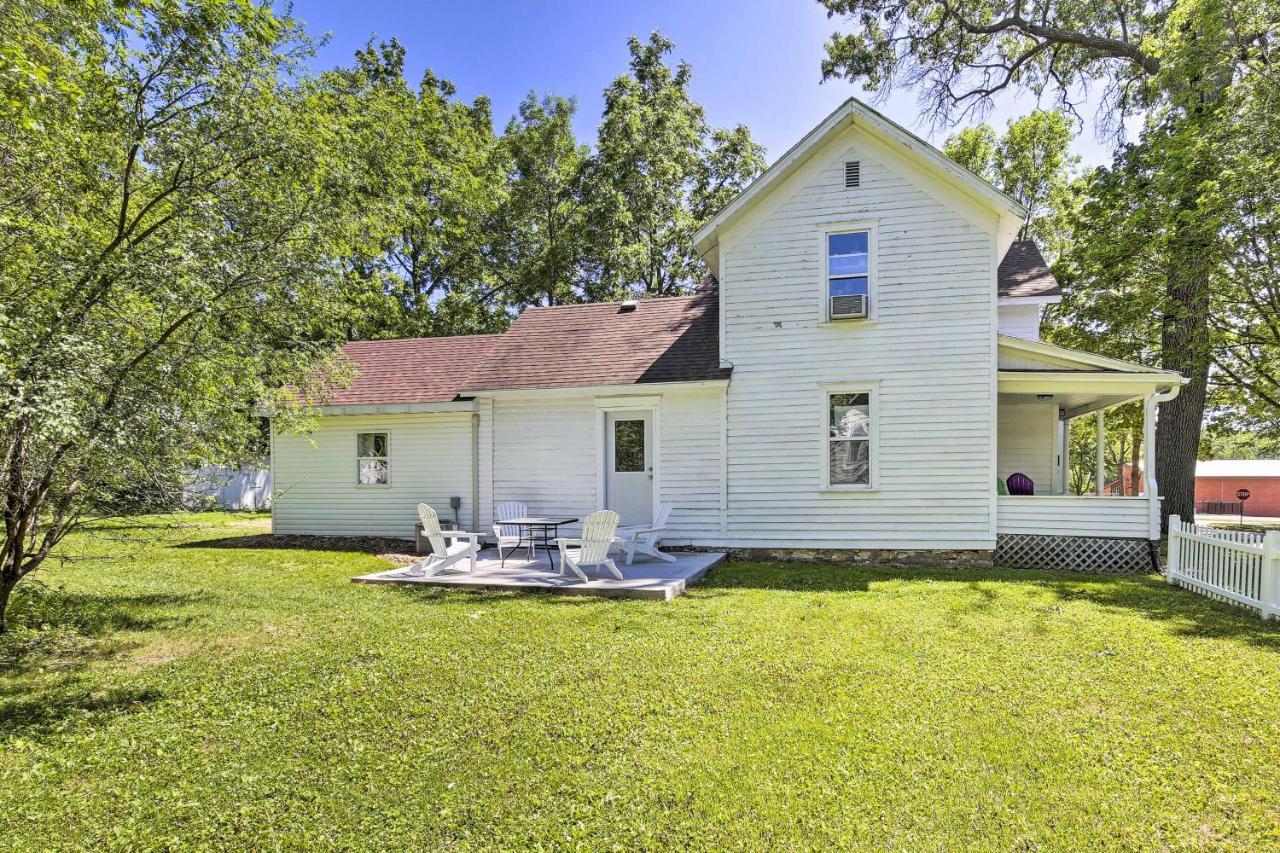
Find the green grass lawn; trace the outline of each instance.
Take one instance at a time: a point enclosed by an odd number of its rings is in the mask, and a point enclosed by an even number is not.
[[[1112,578],[1018,572],[876,570],[808,565],[724,564],[684,597],[669,603],[362,586],[348,579],[387,564],[358,552],[232,547],[228,539],[265,531],[260,516],[194,516],[178,542],[143,522],[79,537],[72,546],[90,558],[44,570],[16,602],[14,631],[0,640],[0,849],[277,848],[779,848],[890,847],[901,849],[1259,848],[1280,846],[1280,628],[1243,611],[1168,587],[1156,576]]]

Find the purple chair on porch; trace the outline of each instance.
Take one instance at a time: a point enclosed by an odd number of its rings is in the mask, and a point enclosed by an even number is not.
[[[1010,495],[1034,495],[1034,483],[1032,479],[1023,473],[1014,473],[1007,479],[1006,484]]]

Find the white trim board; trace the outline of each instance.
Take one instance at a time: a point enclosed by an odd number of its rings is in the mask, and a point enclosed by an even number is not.
[[[605,396],[626,397],[650,397],[659,396],[666,391],[725,388],[729,383],[728,379],[679,382],[552,387],[525,389],[509,389],[461,392],[466,396],[472,396],[478,399],[499,399],[519,397],[557,397],[589,395],[599,397]]]
[[[1166,381],[1175,381],[1183,385],[1186,381],[1178,373],[1083,351],[1038,341],[1033,341],[1004,334],[998,334],[998,347],[1017,353],[1042,357],[1060,363],[1064,368],[1074,364],[1084,365],[1084,369],[1098,369],[1128,373],[1156,374],[1164,377]]]

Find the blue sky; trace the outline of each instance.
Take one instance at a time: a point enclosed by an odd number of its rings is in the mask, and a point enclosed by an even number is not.
[[[292,11],[314,37],[331,34],[315,60],[317,70],[345,63],[372,36],[382,41],[396,36],[407,49],[407,75],[415,83],[427,67],[453,82],[464,99],[487,93],[493,102],[496,123],[501,129],[527,91],[577,97],[579,105],[576,133],[581,142],[593,144],[602,106],[601,92],[627,66],[627,36],[659,29],[676,44],[675,56],[693,65],[692,92],[716,127],[744,123],[767,149],[772,162],[849,95],[870,99],[858,86],[842,81],[821,82],[819,66],[825,40],[841,23],[826,18],[825,8],[812,0],[565,0],[558,2],[359,0],[294,0]],[[949,131],[930,134],[913,92],[901,91],[876,107],[897,121],[939,146]],[[1108,162],[1111,145],[1097,140],[1090,126],[1073,143],[1087,165]],[[988,120],[997,127],[1035,107],[1033,98],[1004,97]]]

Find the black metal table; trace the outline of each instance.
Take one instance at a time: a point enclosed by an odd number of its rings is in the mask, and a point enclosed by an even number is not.
[[[544,517],[522,517],[510,519],[504,519],[497,523],[505,525],[515,525],[528,530],[531,555],[531,559],[536,559],[536,545],[541,543],[546,550],[550,566],[554,571],[555,565],[551,552],[554,539],[558,537],[558,527],[577,522],[578,518]],[[539,532],[541,536],[535,536],[535,531]]]

